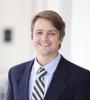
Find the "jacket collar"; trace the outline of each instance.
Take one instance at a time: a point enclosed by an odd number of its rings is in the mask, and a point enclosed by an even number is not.
[[[51,83],[45,96],[45,99],[43,100],[52,100],[53,97],[53,100],[58,100],[58,99],[64,91],[68,84],[67,84],[66,80],[69,74],[67,66],[65,64],[65,60],[62,56],[61,59],[59,63],[55,72],[51,81]]]
[[[34,60],[33,60],[29,62],[28,62],[24,68],[24,70],[22,67],[22,71],[20,75],[17,79],[17,87],[18,85],[17,89],[18,87],[19,96],[19,100],[29,100],[28,96],[29,98],[28,94],[29,80],[31,72],[32,66],[34,62]]]

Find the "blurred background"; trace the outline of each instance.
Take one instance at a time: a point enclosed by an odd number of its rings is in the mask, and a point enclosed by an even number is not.
[[[6,94],[8,82],[7,83],[8,77],[8,71],[10,68],[11,67],[20,63],[31,60],[35,55],[34,47],[33,47],[31,39],[31,33],[30,26],[32,17],[38,12],[39,12],[43,10],[53,10],[59,13],[62,17],[66,24],[66,35],[62,44],[62,47],[60,51],[63,56],[74,63],[87,69],[90,70],[90,0],[0,0],[0,100],[6,100]]]

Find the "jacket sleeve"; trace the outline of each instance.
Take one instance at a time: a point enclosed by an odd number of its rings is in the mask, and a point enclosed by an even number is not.
[[[8,86],[7,95],[7,99],[5,100],[14,100],[14,97],[12,85],[11,72],[11,70],[9,70],[8,77]]]
[[[76,92],[74,96],[74,100],[90,100],[90,74],[87,79],[79,86],[78,87]]]

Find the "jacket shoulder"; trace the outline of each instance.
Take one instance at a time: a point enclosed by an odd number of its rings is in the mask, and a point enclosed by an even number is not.
[[[71,69],[71,72],[75,72],[88,73],[90,74],[90,71],[89,70],[82,67],[66,59],[62,56],[62,61],[64,62],[65,66],[67,66],[70,71]]]
[[[10,68],[9,73],[10,74],[13,76],[18,76],[22,73],[23,73],[31,67],[32,67],[32,65],[34,61],[34,59],[26,62],[21,63]]]
[[[67,66],[68,72],[70,77],[69,78],[72,82],[73,83],[77,83],[77,84],[82,82],[85,81],[89,76],[90,78],[90,71],[89,70],[82,67],[76,64],[75,64],[68,60],[63,57],[62,58],[62,63],[63,61],[66,68]]]

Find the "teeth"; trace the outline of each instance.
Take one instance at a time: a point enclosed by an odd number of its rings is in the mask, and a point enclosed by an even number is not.
[[[48,46],[48,44],[42,44],[42,46]]]
[[[43,46],[49,46],[49,44],[40,44]]]

